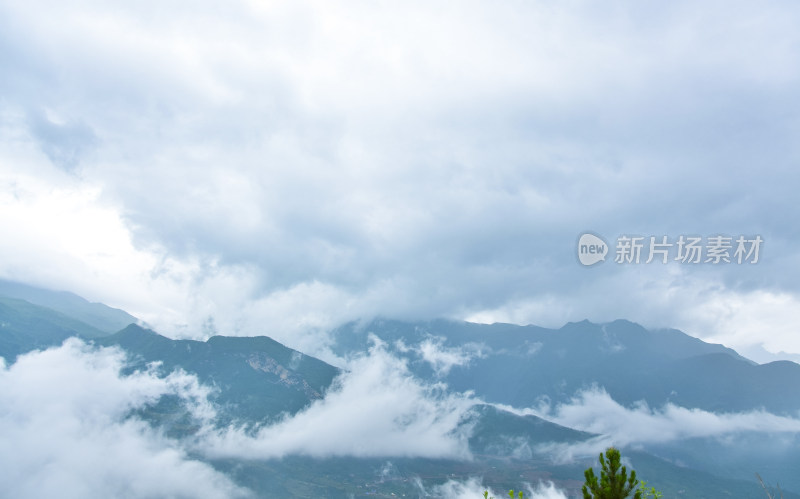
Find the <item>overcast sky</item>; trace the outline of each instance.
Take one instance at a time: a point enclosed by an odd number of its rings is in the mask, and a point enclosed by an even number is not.
[[[319,332],[345,321],[378,315],[408,319],[443,317],[561,327],[566,321],[630,319],[651,327],[672,327],[746,351],[762,344],[767,350],[800,353],[800,228],[796,195],[800,180],[800,5],[793,1],[625,2],[344,2],[314,1],[143,2],[0,0],[0,277],[71,292],[125,309],[170,336],[268,334],[295,347],[313,351]],[[719,234],[763,238],[757,264],[614,263],[615,244],[620,235],[712,237]],[[586,230],[601,236],[612,247],[606,261],[587,268],[578,263],[576,242]]]

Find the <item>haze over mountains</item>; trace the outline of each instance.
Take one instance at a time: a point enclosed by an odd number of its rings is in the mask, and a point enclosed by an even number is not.
[[[770,483],[780,482],[788,497],[798,497],[800,457],[800,365],[785,361],[758,365],[724,346],[706,343],[676,330],[650,330],[624,320],[599,325],[584,321],[554,329],[506,324],[485,325],[450,321],[405,322],[385,319],[345,324],[331,332],[338,367],[284,346],[268,337],[212,337],[205,341],[169,339],[140,325],[129,314],[70,295],[0,282],[0,355],[6,360],[0,384],[5,432],[19,447],[0,450],[3,463],[16,458],[21,464],[4,471],[3,489],[25,495],[62,475],[82,476],[65,448],[76,445],[89,455],[118,450],[127,472],[90,460],[101,485],[73,489],[116,494],[133,480],[153,486],[152,491],[186,488],[190,476],[212,496],[313,497],[453,495],[459,490],[478,497],[481,483],[499,490],[530,482],[535,498],[574,494],[582,479],[582,471],[606,445],[618,444],[642,477],[665,492],[665,497],[754,497],[762,493],[752,475],[757,471]],[[44,460],[54,463],[36,482],[20,471]],[[93,425],[70,440],[58,420]],[[159,472],[142,465],[159,455],[172,475],[165,483]],[[74,379],[64,393],[47,391],[48,379]],[[46,430],[54,435],[48,446],[36,437]],[[123,449],[102,440],[111,434]]]
[[[614,400],[627,406],[643,400],[655,408],[666,403],[712,411],[730,412],[761,408],[780,414],[797,414],[800,409],[800,371],[798,364],[788,361],[778,361],[760,366],[722,345],[706,343],[677,330],[648,330],[637,324],[622,320],[606,324],[570,323],[557,330],[508,324],[489,325],[440,321],[412,323],[378,319],[365,325],[350,323],[335,330],[338,354],[366,349],[371,334],[388,343],[394,352],[408,355],[415,373],[421,376],[442,378],[452,388],[460,391],[471,390],[488,401],[522,407],[534,406],[544,397],[556,403],[569,401],[577,392],[596,385],[603,387]]]
[[[110,307],[100,303],[92,303],[73,293],[65,291],[55,291],[47,290],[12,281],[0,279],[0,296],[24,300],[32,304],[48,308],[89,325],[105,333],[113,333],[132,323],[136,323],[137,319],[124,311]]]

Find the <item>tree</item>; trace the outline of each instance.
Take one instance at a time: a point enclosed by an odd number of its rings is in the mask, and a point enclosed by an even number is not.
[[[654,499],[659,499],[664,495],[659,491],[654,488],[656,487],[651,487],[648,489],[645,481],[639,481],[640,490],[642,490],[643,494],[643,499],[653,498]]]
[[[585,483],[582,488],[583,499],[623,499],[627,497],[633,492],[633,499],[642,499],[642,490],[636,490],[640,482],[636,478],[636,472],[632,469],[629,478],[625,466],[620,467],[620,451],[611,446],[605,453],[605,460],[602,452],[599,456],[601,467],[601,475],[599,481],[592,468],[585,469]]]

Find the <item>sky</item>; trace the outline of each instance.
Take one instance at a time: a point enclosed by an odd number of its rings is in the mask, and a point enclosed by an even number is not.
[[[327,341],[324,332],[346,321],[380,316],[411,320],[435,318],[559,326],[569,321],[629,319],[650,327],[673,327],[763,360],[780,351],[800,355],[800,229],[795,199],[800,180],[798,137],[800,130],[800,5],[790,1],[630,2],[419,2],[303,1],[155,2],[0,0],[0,251],[0,277],[76,294],[126,310],[170,337],[266,334],[311,354]],[[708,238],[718,235],[763,239],[757,263],[659,263],[614,263],[619,236]],[[589,231],[610,246],[606,260],[587,267],[578,262],[577,239]]]

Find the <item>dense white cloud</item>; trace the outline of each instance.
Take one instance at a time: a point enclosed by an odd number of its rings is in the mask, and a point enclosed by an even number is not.
[[[149,372],[139,372],[124,376],[119,373],[125,363],[124,355],[117,349],[93,349],[72,338],[59,348],[27,354],[0,371],[0,459],[3,471],[0,475],[0,487],[8,497],[124,497],[135,498],[172,497],[246,497],[247,493],[208,465],[190,458],[177,442],[165,437],[139,420],[127,417],[130,412],[156,400],[164,394],[179,395],[201,422],[214,414],[206,402],[207,390],[198,384],[195,377],[176,372],[164,378]]]
[[[649,5],[532,2],[503,6],[475,0],[461,3],[415,2],[392,5],[359,3],[239,1],[185,5],[167,2],[59,2],[36,0],[0,5],[0,178],[2,182],[2,232],[15,236],[0,248],[0,276],[71,291],[127,309],[171,336],[205,335],[204,323],[226,334],[269,334],[308,352],[327,341],[316,333],[347,320],[369,316],[474,318],[558,326],[569,320],[630,318],[651,326],[678,326],[695,335],[742,346],[764,342],[767,349],[800,352],[795,329],[798,289],[794,194],[798,98],[798,6],[791,2],[677,2]],[[573,257],[575,238],[584,229],[604,234],[760,234],[766,239],[762,262],[752,268],[656,266],[580,268]]]
[[[439,375],[446,375],[452,367],[457,366],[467,365],[473,356],[467,353],[461,348],[450,348],[444,347],[441,343],[437,344],[432,340],[428,339],[419,344],[419,351],[423,359],[430,364]]]
[[[558,404],[553,407],[545,405],[535,409],[516,410],[508,407],[503,408],[519,414],[533,414],[564,426],[596,434],[594,438],[579,443],[544,443],[536,447],[536,451],[547,455],[557,461],[569,461],[576,457],[592,456],[611,445],[622,447],[669,443],[698,437],[725,438],[743,433],[784,434],[796,434],[800,429],[800,418],[780,416],[761,410],[737,413],[717,413],[667,404],[660,408],[650,408],[643,401],[633,407],[626,407],[613,400],[604,389],[595,388],[578,393],[570,403]]]
[[[195,377],[177,370],[165,377],[157,375],[155,370],[122,374],[127,359],[119,349],[92,347],[71,338],[63,346],[22,356],[12,366],[0,366],[1,433],[0,460],[4,470],[0,484],[7,493],[22,497],[60,494],[66,497],[108,496],[121,497],[237,497],[249,494],[204,462],[189,457],[190,453],[207,457],[270,459],[289,455],[377,457],[390,456],[471,459],[466,441],[472,428],[462,422],[475,401],[468,395],[448,394],[444,385],[428,385],[413,377],[402,360],[390,355],[380,343],[374,346],[368,354],[349,360],[347,372],[339,378],[323,399],[295,415],[256,431],[232,427],[222,430],[215,426],[216,409],[208,402],[209,388],[200,385]],[[199,431],[190,438],[179,440],[169,438],[131,414],[165,395],[178,395],[198,424]]]
[[[416,354],[425,362],[429,364],[437,376],[446,376],[451,369],[456,366],[467,366],[473,359],[484,357],[488,349],[485,345],[476,343],[470,343],[457,347],[448,347],[444,344],[446,339],[443,337],[431,335],[423,340],[417,345],[412,347],[406,345],[404,341],[398,340],[394,346],[404,353],[412,351]]]
[[[295,415],[287,417],[281,422],[251,432],[231,427],[221,432],[210,429],[198,438],[198,446],[205,453],[214,456],[267,459],[297,454],[319,457],[338,456],[378,457],[387,456],[471,458],[466,441],[472,428],[461,421],[475,402],[468,396],[447,393],[444,385],[428,385],[414,378],[403,361],[389,354],[381,344],[375,344],[368,353],[351,360],[346,373],[340,376],[324,398]]]
[[[151,494],[191,494],[192,486],[230,494],[243,493],[207,465],[187,457],[187,448],[209,457],[268,459],[290,455],[375,457],[380,456],[471,458],[467,443],[471,428],[465,418],[476,401],[468,394],[451,394],[443,384],[428,384],[412,376],[404,361],[392,355],[378,342],[368,352],[347,361],[347,369],[321,399],[295,415],[286,415],[281,422],[254,429],[215,427],[216,409],[208,400],[210,389],[198,383],[196,376],[179,371],[160,377],[155,370],[122,374],[127,356],[117,348],[95,348],[71,338],[60,347],[26,354],[0,372],[0,397],[4,439],[0,449],[0,459],[6,471],[7,490],[43,490],[35,487],[58,487],[68,480],[75,483],[76,496],[130,488],[133,497]],[[130,414],[168,395],[179,396],[200,428],[192,437],[182,441],[168,438]],[[27,476],[24,470],[45,462],[52,463]],[[168,473],[172,478],[169,483],[162,483]],[[91,479],[82,476],[94,469]],[[26,450],[15,455],[15,449]]]

